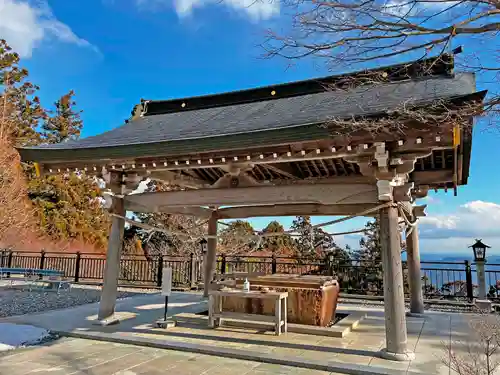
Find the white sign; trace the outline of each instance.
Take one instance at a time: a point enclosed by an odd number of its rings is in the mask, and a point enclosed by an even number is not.
[[[166,296],[170,296],[172,287],[172,268],[163,268],[162,279],[162,288],[161,295]]]

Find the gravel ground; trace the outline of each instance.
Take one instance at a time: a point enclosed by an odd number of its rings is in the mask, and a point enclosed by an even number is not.
[[[18,315],[38,313],[44,311],[60,309],[98,302],[100,298],[101,286],[79,285],[73,285],[70,291],[61,291],[58,295],[55,291],[32,290],[31,292],[26,288],[19,285],[11,286],[0,286],[0,318],[5,317]],[[158,290],[130,288],[119,288],[118,294],[118,298],[124,298],[149,293],[157,293]]]
[[[60,309],[98,302],[100,298],[101,287],[94,285],[72,285],[71,291],[62,291],[58,294],[53,291],[33,290],[30,292],[27,288],[20,285],[16,285],[12,288],[9,284],[0,285],[0,318],[17,315],[30,314],[46,311]],[[382,301],[352,299],[341,297],[339,303],[346,305],[350,305],[380,308],[384,306]],[[149,289],[120,287],[118,293],[118,298],[123,298],[152,293],[158,293],[157,289]],[[466,306],[448,305],[432,305],[426,304],[426,310],[431,311],[458,312],[471,312],[471,308]]]

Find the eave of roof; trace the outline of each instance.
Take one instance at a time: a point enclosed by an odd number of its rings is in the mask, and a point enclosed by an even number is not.
[[[289,143],[330,138],[328,131],[318,125],[329,122],[333,117],[342,118],[350,118],[354,116],[372,116],[383,115],[386,111],[403,103],[412,103],[416,105],[424,105],[438,99],[450,99],[475,95],[474,74],[458,74],[449,78],[432,78],[424,80],[399,82],[353,90],[348,92],[326,92],[291,98],[280,98],[264,103],[250,103],[229,107],[205,109],[181,113],[174,113],[143,117],[106,133],[100,135],[62,144],[19,148],[22,159],[26,161],[50,162],[73,160],[115,159],[167,155],[177,155],[236,149],[240,148]]]

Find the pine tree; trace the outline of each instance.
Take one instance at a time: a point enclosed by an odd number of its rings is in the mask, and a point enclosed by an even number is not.
[[[355,252],[355,258],[362,264],[381,263],[381,255],[380,232],[379,221],[377,217],[374,221],[370,221],[365,224],[365,229],[363,238],[359,241],[359,245],[360,249]]]
[[[49,143],[60,143],[69,140],[74,140],[79,138],[83,125],[80,115],[83,111],[76,111],[75,113],[74,107],[76,103],[73,98],[75,94],[73,90],[64,95],[57,101],[54,103],[55,111],[47,116],[43,124],[43,132],[42,134],[44,142]]]
[[[10,49],[5,40],[0,40],[0,177],[0,247],[13,247],[17,245],[23,245],[30,240],[34,240],[38,236],[36,223],[33,219],[33,212],[27,196],[27,183],[20,162],[19,155],[13,147],[15,143],[36,144],[37,142],[35,129],[38,124],[38,120],[43,115],[37,98],[30,98],[37,88],[26,80],[28,75],[27,70],[19,68],[19,56]]]
[[[109,227],[109,219],[107,213],[102,207],[100,198],[101,192],[96,179],[81,172],[50,176],[32,177],[28,186],[28,193],[34,205],[36,214],[40,221],[40,227],[53,241],[78,241],[104,250],[106,246]],[[42,127],[41,142],[46,143],[57,143],[79,138],[83,123],[80,117],[81,111],[75,111],[74,91],[70,91],[55,102],[55,110],[48,112]]]
[[[308,216],[297,216],[293,222],[291,228],[299,236],[294,238],[295,252],[298,257],[311,257],[315,258],[320,257],[324,257],[328,254],[332,253],[334,256],[334,264],[343,264],[349,260],[349,254],[346,250],[339,247],[336,243],[333,237],[326,232],[321,228],[315,228],[311,223],[311,218]]]
[[[293,247],[291,236],[283,234],[285,235],[267,237],[263,237],[261,247],[266,250],[271,252],[277,255],[288,253]],[[275,221],[271,221],[261,232],[262,234],[271,233],[284,233],[285,231],[283,226],[279,222]]]
[[[28,76],[28,70],[19,67],[20,58],[18,54],[12,51],[5,40],[0,40],[0,86],[3,90],[0,94],[0,139],[6,140],[13,144],[32,145],[40,143],[40,136],[37,130],[41,121],[45,118],[46,114],[40,104],[39,98],[34,95],[39,88],[27,80]]]
[[[219,239],[218,246],[221,253],[230,254],[239,254],[237,255],[248,254],[258,248],[260,241],[255,237],[254,239],[255,230],[249,222],[244,220],[235,220],[223,226],[223,227],[219,232]]]
[[[102,206],[100,198],[101,194],[97,182],[83,174],[66,174],[30,179],[28,186],[28,194],[33,204],[40,228],[47,236],[55,242],[77,242],[90,245],[98,249],[106,249],[109,226],[109,218]]]

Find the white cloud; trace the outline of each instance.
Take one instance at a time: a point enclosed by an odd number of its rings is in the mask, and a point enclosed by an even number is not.
[[[500,237],[500,204],[478,200],[469,202],[459,207],[455,213],[449,214],[444,214],[425,217],[420,219],[420,234],[422,238],[436,239],[453,238],[463,238]]]
[[[87,41],[79,37],[73,32],[69,26],[56,19],[47,3],[43,0],[36,1],[24,0],[0,0],[0,37],[6,40],[13,49],[22,57],[27,58],[31,57],[33,49],[39,47],[42,42],[53,39],[83,47],[91,48],[96,51],[98,50]]]
[[[183,18],[191,15],[196,8],[200,8],[211,5],[219,5],[228,7],[238,12],[245,14],[253,20],[256,21],[269,19],[279,14],[280,9],[279,0],[173,0],[173,7],[180,18]],[[142,7],[153,6],[151,5],[170,3],[171,0],[136,0],[137,4]]]

